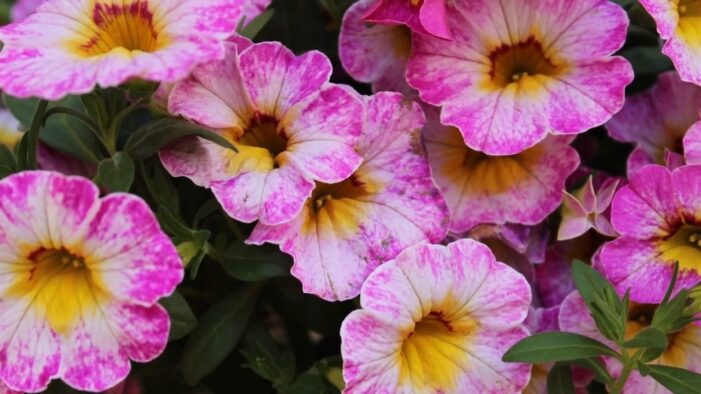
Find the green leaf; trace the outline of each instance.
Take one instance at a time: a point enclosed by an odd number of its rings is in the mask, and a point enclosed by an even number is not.
[[[272,383],[277,392],[288,392],[289,387],[295,377],[296,367],[296,361],[293,353],[288,347],[282,347],[275,342],[265,327],[259,327],[250,331],[246,338],[246,343],[241,352],[248,362],[242,366],[252,370],[259,375]]]
[[[666,335],[656,327],[650,326],[640,331],[631,339],[623,343],[623,348],[646,348],[665,349],[668,345],[668,339]]]
[[[121,152],[117,152],[113,157],[101,161],[98,167],[98,175],[97,182],[105,187],[111,192],[127,192],[130,188],[133,182],[135,173],[135,165],[132,159]]]
[[[49,146],[63,153],[82,160],[97,164],[101,158],[96,152],[100,152],[100,146],[87,126],[72,116],[65,114],[56,114],[47,121],[40,134],[40,139]],[[5,105],[20,122],[25,129],[30,127],[34,111],[40,99],[34,98],[20,99],[4,94],[3,99]],[[68,96],[63,99],[50,103],[49,108],[58,106],[70,108],[80,112],[87,113],[79,96]]]
[[[694,318],[693,315],[685,313],[687,305],[689,293],[688,290],[681,290],[679,293],[666,303],[659,306],[656,310],[652,320],[651,325],[661,330],[663,333],[668,334],[679,331],[692,322]]]
[[[300,394],[333,394],[338,393],[343,390],[345,384],[342,379],[338,382],[339,374],[341,369],[342,361],[339,357],[330,357],[332,358],[323,359],[316,363],[307,371],[299,376],[290,387],[289,393]]]
[[[8,147],[3,144],[0,144],[0,178],[3,178],[17,171],[17,164],[13,153]]]
[[[180,208],[179,194],[172,180],[163,167],[158,158],[152,158],[152,159],[140,162],[141,175],[147,188],[157,205],[165,207],[172,212],[178,212]]]
[[[237,150],[228,140],[219,134],[213,131],[178,118],[163,118],[153,122],[146,124],[134,131],[129,137],[123,150],[136,160],[142,160],[154,155],[163,147],[169,143],[177,139],[188,136],[197,136],[205,139],[227,148]]]
[[[242,241],[236,241],[227,249],[221,264],[224,270],[233,277],[245,281],[259,281],[271,278],[284,276],[288,276],[292,264],[290,256],[280,251],[278,247],[268,244],[260,246],[247,245]]]
[[[167,310],[170,317],[171,327],[169,337],[169,341],[181,339],[191,332],[197,324],[197,320],[186,300],[180,293],[176,291],[170,296],[160,300],[160,304]]]
[[[621,55],[627,59],[632,65],[636,76],[647,74],[650,75],[656,75],[665,71],[674,69],[673,65],[670,59],[662,53],[659,47],[655,46],[636,46],[622,51]]]
[[[574,260],[572,264],[572,273],[575,284],[580,294],[585,301],[587,305],[589,305],[595,302],[597,294],[603,293],[603,289],[611,286],[601,274],[588,265],[578,260]]]
[[[189,385],[194,385],[205,376],[214,371],[227,356],[234,350],[249,322],[255,308],[256,301],[259,291],[259,285],[250,285],[238,289],[228,296],[211,307],[199,320],[197,327],[190,335],[182,354],[181,368],[186,381]]]
[[[261,31],[274,15],[274,9],[267,9],[266,11],[260,14],[253,19],[248,23],[242,29],[238,29],[240,35],[249,39],[253,40],[258,34]]]
[[[648,365],[643,368],[646,374],[650,376],[675,394],[698,394],[701,390],[701,375],[684,369],[673,367],[658,365]]]
[[[569,364],[557,363],[551,370],[548,375],[547,382],[547,389],[548,393],[569,394],[575,394],[575,389],[573,381],[571,367]]]
[[[577,334],[562,332],[547,332],[528,337],[522,340],[509,349],[503,357],[503,361],[508,362],[543,363],[547,362],[570,361],[583,358],[587,358],[606,355],[606,356],[619,357],[617,353],[604,344],[588,337]]]

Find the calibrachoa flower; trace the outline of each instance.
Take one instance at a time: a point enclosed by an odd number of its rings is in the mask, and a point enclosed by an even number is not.
[[[426,157],[420,141],[420,131],[424,123],[424,117],[419,105],[404,98],[399,94],[385,92],[366,98],[367,114],[363,136],[355,149],[365,159],[360,167],[346,180],[335,184],[318,183],[311,197],[307,200],[301,213],[288,223],[276,226],[269,226],[259,223],[249,238],[248,243],[260,244],[267,242],[279,244],[283,251],[292,255],[296,261],[291,273],[301,280],[305,292],[312,293],[328,300],[343,300],[357,296],[364,280],[380,264],[391,259],[408,246],[424,241],[439,242],[446,236],[447,209],[442,198],[432,182]]]
[[[447,4],[448,23],[454,40],[448,41],[417,34],[412,35],[412,53],[407,68],[408,83],[418,90],[421,98],[428,103],[442,107],[441,121],[445,124],[456,126],[471,149],[494,155],[507,155],[519,153],[543,140],[548,134],[577,134],[604,123],[624,105],[624,89],[633,79],[632,67],[624,58],[609,56],[622,46],[625,40],[628,23],[627,15],[621,7],[607,0],[560,0],[543,2],[539,0],[474,0]]]
[[[78,94],[90,92],[98,85],[105,87],[116,86],[132,78],[166,82],[173,82],[184,77],[199,63],[222,58],[225,51],[222,40],[232,34],[242,14],[243,0],[186,0],[176,1],[128,0],[117,3],[105,0],[84,1],[66,0],[47,0],[33,14],[22,20],[0,28],[0,40],[4,45],[0,55],[0,88],[10,95],[23,98],[33,96],[54,100],[71,93]]]
[[[489,156],[465,146],[459,131],[455,128],[441,125],[429,117],[429,123],[424,132],[424,138],[434,179],[445,197],[451,216],[450,232],[462,233],[479,224],[488,223],[516,223],[534,225],[542,221],[560,205],[563,199],[563,191],[566,179],[579,165],[578,154],[569,144],[571,136],[551,136],[541,143],[521,153],[509,156]]]
[[[237,46],[230,43],[226,59],[199,66],[189,78],[177,84],[169,96],[169,111],[216,130],[236,146],[237,152],[201,139],[187,138],[161,152],[161,160],[173,176],[186,176],[198,185],[210,188],[229,215],[243,222],[260,221],[267,224],[285,223],[297,215],[314,188],[314,182],[337,183],[349,177],[362,161],[353,148],[362,131],[363,105],[356,95],[345,88],[328,83],[332,68],[329,60],[316,50],[297,57],[281,44],[271,42],[251,45],[245,49],[245,41],[240,41]]]
[[[444,39],[448,39],[452,36],[446,21],[446,9],[445,0],[375,0],[373,6],[367,10],[363,18],[364,21],[385,24],[399,24],[406,25],[414,31],[419,33],[431,35]]]
[[[505,363],[500,360],[507,349],[529,333],[521,324],[526,317],[531,298],[529,286],[523,277],[507,266],[497,261],[486,246],[473,240],[461,240],[446,246],[422,244],[409,248],[392,261],[383,265],[373,272],[361,288],[361,310],[353,311],[344,321],[341,328],[343,367],[347,393],[518,393],[529,381],[530,365]]]
[[[0,254],[2,258],[0,282],[0,378],[12,389],[33,392],[44,390],[52,378],[59,378],[78,390],[101,391],[114,386],[126,377],[130,369],[130,360],[147,362],[159,355],[166,346],[170,324],[167,312],[157,303],[158,299],[171,293],[183,277],[182,263],[171,241],[160,229],[155,217],[143,200],[129,194],[112,194],[100,199],[97,187],[85,178],[64,176],[54,172],[30,171],[10,176],[0,181]]]
[[[678,332],[668,335],[669,345],[666,351],[658,358],[650,363],[687,369],[697,373],[701,373],[701,344],[699,340],[701,333],[701,327],[690,323]],[[563,302],[560,308],[559,320],[560,328],[564,331],[572,332],[591,337],[605,343],[615,349],[616,345],[601,335],[584,300],[578,293],[572,292]],[[643,304],[632,302],[628,309],[626,339],[631,339],[640,331],[649,326],[657,306],[656,304]],[[652,393],[670,393],[665,388],[650,377],[642,377],[637,371],[633,371],[626,383],[623,392],[629,394]],[[604,360],[607,367],[613,376],[619,375],[621,370],[621,364],[614,359],[605,357]]]
[[[6,109],[0,109],[0,143],[11,149],[14,149],[15,145],[19,142],[23,135],[23,131],[20,131],[21,125],[19,121]]]
[[[606,127],[611,137],[623,142],[635,143],[636,147],[628,159],[628,175],[631,176],[644,165],[651,164],[666,165],[670,167],[676,167],[684,164],[682,142],[685,135],[691,126],[701,118],[701,88],[695,85],[681,81],[678,74],[673,71],[661,74],[656,85],[648,91],[628,98],[624,108],[607,123]]]
[[[617,192],[612,204],[611,220],[614,228],[621,236],[605,245],[602,250],[600,268],[621,294],[631,287],[631,300],[644,303],[655,303],[661,301],[670,282],[675,261],[679,262],[680,271],[676,289],[689,288],[701,281],[701,271],[698,264],[701,259],[701,182],[701,166],[685,166],[672,171],[658,165],[650,165],[642,168],[630,179],[630,183]]]
[[[613,177],[606,179],[595,191],[594,184],[594,177],[590,176],[584,186],[576,191],[572,194],[564,192],[564,201],[562,213],[562,221],[559,228],[557,240],[563,240],[572,239],[580,236],[593,228],[601,234],[613,237],[617,235],[610,222],[609,215],[609,210],[611,202],[619,184],[620,180]]]
[[[339,55],[343,66],[350,76],[361,82],[372,83],[373,91],[391,90],[409,94],[413,91],[406,82],[404,74],[411,49],[411,34],[407,27],[399,25],[369,25],[361,19],[363,14],[369,10],[375,0],[360,0],[354,4],[345,12],[339,38]]]
[[[701,86],[701,32],[698,27],[701,22],[701,4],[696,0],[640,0],[640,2],[656,22],[658,31],[662,39],[668,40],[661,51],[671,58],[682,79]]]

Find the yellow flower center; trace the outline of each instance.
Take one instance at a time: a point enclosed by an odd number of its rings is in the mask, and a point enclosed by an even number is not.
[[[100,279],[98,274],[90,269],[84,258],[65,249],[51,249],[39,248],[28,255],[25,264],[17,264],[17,278],[8,290],[6,296],[28,299],[30,303],[30,308],[34,308],[40,316],[44,316],[52,329],[58,333],[65,334],[78,322],[83,314],[93,312],[107,296],[102,286],[99,285]]]
[[[680,0],[677,8],[679,16],[678,30],[683,39],[693,46],[701,46],[701,0]]]
[[[672,236],[662,241],[659,245],[660,258],[665,261],[672,262],[678,261],[680,270],[691,269],[701,269],[701,227],[685,224],[678,229]]]
[[[85,27],[79,39],[70,44],[78,55],[85,57],[92,57],[117,52],[129,55],[140,52],[153,53],[166,46],[168,42],[168,37],[156,28],[157,24],[154,20],[154,16],[147,0],[137,0],[125,1],[118,4],[97,0],[93,6],[91,20]],[[83,37],[89,37],[88,41]]]
[[[693,325],[688,325],[681,330],[667,335],[669,343],[667,350],[657,359],[652,363],[678,367],[686,367],[686,352],[690,350],[695,351],[696,347],[689,344],[696,344],[700,329]],[[639,331],[651,325],[652,319],[656,310],[659,305],[653,304],[639,304],[631,301],[627,321],[627,329],[625,335],[626,340],[633,338]]]
[[[284,164],[284,158],[280,155],[287,150],[288,139],[283,130],[279,132],[277,128],[278,124],[276,120],[266,117],[260,117],[260,119],[256,119],[247,130],[242,131],[238,130],[238,136],[234,136],[232,141],[238,150],[238,153],[232,151],[229,156],[229,170],[235,173],[247,171],[269,171]]]
[[[400,369],[399,378],[401,382],[409,385],[414,388],[416,392],[449,392],[457,386],[458,378],[467,366],[471,336],[477,331],[477,322],[470,318],[469,314],[444,312],[449,310],[442,307],[454,308],[460,306],[455,299],[449,297],[448,302],[421,318],[407,335],[397,355]]]
[[[532,36],[525,40],[512,45],[504,44],[492,50],[488,57],[490,61],[489,81],[492,86],[502,88],[512,85],[527,89],[536,88],[540,85],[538,78],[543,76],[547,77],[559,75],[564,69],[563,65],[558,65],[544,54],[542,44]]]
[[[339,183],[333,184],[317,183],[312,195],[308,202],[308,215],[305,225],[305,231],[309,232],[328,227],[331,231],[344,237],[351,236],[356,232],[361,221],[366,215],[363,199],[379,191],[379,185],[363,178],[361,174],[357,173]]]

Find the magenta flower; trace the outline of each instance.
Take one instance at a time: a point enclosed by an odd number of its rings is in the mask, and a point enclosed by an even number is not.
[[[512,155],[523,151],[541,141],[549,134],[578,134],[604,123],[624,105],[625,88],[633,79],[632,67],[624,58],[611,56],[625,41],[628,23],[627,15],[621,7],[607,0],[556,1],[522,0],[474,0],[458,4],[448,2],[448,23],[454,35],[452,42],[417,34],[412,35],[412,53],[407,68],[408,84],[417,89],[421,98],[427,103],[441,107],[441,123],[458,127],[466,144],[473,150],[492,155]]]
[[[133,78],[164,82],[174,82],[186,76],[199,63],[222,58],[225,52],[222,41],[232,34],[242,14],[244,0],[193,0],[173,1],[133,0],[117,3],[101,0],[89,1],[47,0],[33,14],[22,20],[0,28],[0,40],[4,45],[0,55],[0,88],[10,95],[23,98],[34,96],[54,101],[68,94],[80,94],[90,92],[98,85],[104,87],[117,86]]]
[[[317,182],[334,183],[346,180],[363,160],[353,150],[362,130],[363,105],[356,95],[345,88],[328,83],[332,68],[329,60],[322,54],[316,51],[297,56],[281,44],[271,42],[251,45],[239,40],[238,45],[229,43],[227,58],[200,66],[187,78],[174,87],[169,97],[170,112],[216,130],[238,148],[237,152],[198,138],[187,138],[176,143],[161,152],[162,163],[173,176],[186,176],[198,185],[210,188],[227,213],[237,220],[251,222],[257,220],[272,225],[286,222],[298,215]]]
[[[701,164],[701,120],[690,127],[683,139],[684,158],[687,164]]]
[[[343,20],[339,38],[339,55],[343,66],[350,76],[359,81],[372,84],[373,91],[381,91],[386,90],[399,91],[408,95],[414,92],[406,82],[404,74],[411,49],[411,36],[408,28],[400,25],[374,25],[370,26],[362,20],[362,16],[368,11],[375,0],[360,0],[352,5],[345,13]]]
[[[610,222],[609,215],[609,208],[613,198],[614,194],[618,188],[620,180],[612,177],[608,178],[595,190],[594,183],[594,177],[590,176],[584,186],[576,191],[572,194],[564,192],[565,196],[562,213],[562,221],[559,228],[557,240],[566,240],[578,237],[590,230],[593,229],[603,235],[614,237],[618,235],[613,228]]]
[[[663,354],[649,363],[657,365],[663,365],[686,369],[701,374],[701,345],[698,340],[701,335],[701,327],[694,324],[689,324],[680,331],[669,335],[669,345]],[[572,292],[563,302],[560,308],[559,321],[560,327],[563,331],[572,332],[590,337],[600,341],[616,349],[616,345],[604,337],[599,331],[589,309],[584,300],[577,292]],[[652,304],[630,302],[627,319],[627,329],[625,335],[626,340],[633,338],[637,333],[650,325],[654,313],[658,305]],[[622,393],[629,394],[652,393],[668,393],[669,391],[651,377],[644,377],[634,370],[627,381]],[[604,362],[612,376],[620,375],[622,367],[618,361],[608,357],[604,357]]]
[[[10,11],[10,19],[13,21],[18,21],[25,18],[33,13],[45,0],[19,0],[15,2]]]
[[[660,75],[659,81],[651,90],[628,98],[624,108],[609,121],[606,126],[611,137],[619,141],[633,143],[637,146],[628,159],[628,175],[631,176],[646,164],[659,164],[673,168],[684,164],[683,139],[690,127],[701,118],[701,88],[695,85],[683,82],[675,72],[667,72]]]
[[[425,121],[420,107],[397,93],[385,92],[366,98],[367,114],[363,135],[355,150],[364,158],[362,164],[347,180],[331,184],[318,183],[311,197],[307,199],[301,212],[290,222],[275,226],[258,223],[247,242],[255,244],[267,242],[278,244],[283,251],[293,256],[295,263],[291,273],[301,281],[305,292],[315,294],[327,300],[345,300],[357,296],[364,281],[377,266],[396,257],[398,253],[409,246],[424,241],[439,242],[446,236],[447,207],[431,179],[427,159],[420,142],[420,131]]]
[[[372,273],[362,288],[360,301],[363,309],[352,312],[341,326],[343,370],[347,393],[462,393],[475,392],[488,394],[519,393],[528,383],[531,365],[506,363],[500,360],[507,349],[528,334],[522,323],[526,317],[531,299],[529,286],[523,277],[507,266],[497,261],[487,247],[473,240],[461,240],[446,246],[422,244],[407,249],[394,260],[380,267]]]
[[[451,35],[449,28],[446,22],[446,7],[445,0],[376,0],[375,5],[367,11],[363,18],[364,21],[382,24],[400,24],[405,25],[415,32],[434,36],[444,39],[449,39]]]
[[[662,50],[665,54],[671,58],[682,80],[701,85],[701,32],[698,27],[701,22],[701,4],[694,0],[640,0],[640,2],[656,22],[658,31],[662,39],[667,40]]]
[[[658,165],[650,165],[642,168],[630,179],[630,183],[617,192],[612,204],[611,218],[614,229],[622,236],[602,247],[600,266],[607,277],[622,294],[630,287],[632,301],[644,303],[660,303],[671,279],[674,263],[678,261],[680,270],[677,288],[689,288],[701,281],[701,271],[698,264],[701,259],[701,193],[701,166],[685,166],[672,171]]]
[[[429,123],[424,132],[424,138],[434,179],[446,199],[451,215],[450,231],[460,234],[479,224],[491,223],[496,224],[514,223],[530,225],[538,224],[559,207],[563,199],[563,192],[566,179],[579,165],[578,153],[569,145],[571,136],[551,136],[541,143],[520,153],[509,156],[489,156],[465,146],[459,131],[453,127],[443,126],[429,117]]]
[[[114,386],[126,377],[130,369],[130,360],[146,363],[162,353],[167,341],[170,321],[167,313],[157,302],[159,298],[171,294],[184,275],[182,263],[170,239],[161,231],[155,217],[143,200],[129,194],[112,194],[100,199],[98,189],[89,180],[79,177],[67,177],[54,172],[32,171],[9,176],[0,181],[0,255],[2,259],[0,281],[0,315],[0,379],[14,390],[36,392],[46,388],[51,379],[59,378],[77,390],[100,391]]]

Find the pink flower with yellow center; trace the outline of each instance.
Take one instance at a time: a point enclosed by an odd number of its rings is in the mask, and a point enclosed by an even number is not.
[[[383,265],[373,272],[362,287],[360,303],[363,309],[352,312],[344,321],[341,328],[343,371],[347,393],[482,393],[489,394],[520,393],[529,380],[531,365],[504,363],[501,359],[506,350],[529,333],[522,324],[526,317],[531,299],[530,289],[525,279],[511,268],[497,261],[486,246],[473,240],[461,240],[446,246],[420,244],[405,250],[394,260]]]
[[[237,220],[251,222],[257,220],[272,225],[286,222],[298,215],[317,182],[336,183],[348,178],[363,160],[353,149],[361,134],[364,109],[361,100],[346,88],[328,83],[332,68],[329,60],[322,54],[315,51],[296,56],[281,44],[270,42],[252,45],[242,39],[236,43],[228,43],[227,58],[199,66],[190,77],[175,86],[169,96],[169,111],[217,131],[235,145],[238,152],[198,138],[186,138],[161,151],[161,159],[166,168],[173,176],[186,176],[198,185],[210,188],[227,213]]]
[[[559,207],[562,201],[566,178],[579,166],[579,155],[569,144],[572,138],[568,136],[551,136],[539,144],[520,153],[508,156],[489,156],[466,146],[460,133],[456,128],[440,125],[429,109],[429,122],[424,131],[424,138],[434,179],[445,197],[451,216],[450,231],[460,234],[479,224],[497,224],[514,223],[530,225],[538,224]]]
[[[222,41],[233,33],[242,13],[244,0],[178,0],[166,1],[144,0],[127,0],[116,3],[105,0],[46,0],[33,14],[22,20],[0,28],[0,40],[4,45],[0,55],[0,88],[10,95],[23,98],[33,96],[49,100],[58,99],[68,94],[80,94],[90,92],[98,85],[104,87],[117,86],[133,78],[164,82],[174,82],[186,76],[199,63],[223,58],[225,51]]]
[[[346,180],[331,184],[318,182],[311,198],[307,199],[300,214],[288,223],[276,226],[258,224],[249,238],[248,243],[259,244],[266,242],[278,244],[283,251],[293,256],[295,263],[291,271],[302,283],[305,292],[312,293],[328,300],[345,300],[357,296],[364,281],[377,266],[393,258],[406,247],[424,241],[439,242],[446,236],[447,207],[431,179],[429,166],[420,139],[420,131],[424,123],[424,116],[418,104],[403,98],[400,94],[385,92],[366,98],[367,114],[363,135],[355,149],[364,159],[359,168]]]
[[[610,56],[625,43],[628,20],[623,8],[607,0],[559,0],[546,2],[539,0],[474,0],[448,3],[448,24],[453,34],[453,41],[447,41],[419,34],[412,35],[412,52],[407,68],[408,84],[417,89],[421,98],[428,103],[442,107],[441,123],[458,127],[466,144],[473,150],[492,155],[509,155],[519,153],[541,141],[549,134],[577,134],[604,123],[623,106],[626,86],[633,80],[633,69],[624,58]]]
[[[689,324],[680,331],[668,335],[669,345],[666,351],[658,358],[650,362],[652,364],[669,366],[686,369],[701,374],[701,327],[695,324]],[[578,333],[598,340],[616,349],[616,345],[601,335],[586,303],[577,292],[572,292],[563,302],[560,308],[559,320],[560,328],[564,331]],[[650,326],[657,304],[638,303],[630,302],[627,318],[627,329],[625,335],[626,340],[630,339],[643,329]],[[667,389],[650,377],[643,377],[637,371],[633,371],[626,383],[623,393],[630,394],[653,393],[670,393]],[[621,373],[622,365],[616,360],[605,356],[604,361],[608,369],[613,376],[617,376]]]
[[[655,303],[661,301],[670,282],[675,262],[679,262],[679,276],[676,289],[693,287],[701,280],[701,193],[701,166],[685,166],[672,171],[658,165],[650,165],[642,168],[630,179],[630,183],[618,191],[613,201],[611,216],[613,227],[621,236],[603,246],[600,258],[600,268],[621,294],[631,288],[631,300],[643,303]]]
[[[410,94],[414,91],[406,83],[404,74],[411,49],[411,36],[410,31],[407,27],[400,25],[374,25],[370,26],[362,20],[362,16],[369,10],[375,0],[360,0],[351,6],[345,13],[343,20],[339,38],[339,55],[343,66],[350,76],[359,81],[371,84],[374,91],[390,90]]]
[[[446,19],[446,7],[445,0],[376,0],[374,5],[364,14],[363,21],[390,25],[397,24],[406,25],[412,30],[419,33],[435,36],[444,39],[449,39],[451,35]]]
[[[158,299],[170,295],[183,276],[182,263],[170,239],[161,231],[155,217],[143,200],[132,195],[117,193],[100,198],[98,188],[85,178],[64,176],[54,172],[32,171],[13,175],[0,181],[0,307],[0,379],[12,389],[33,392],[44,390],[52,379],[59,378],[77,390],[100,391],[114,386],[126,377],[130,369],[130,361],[147,362],[159,355],[166,346],[170,323],[167,312],[157,303]]]
[[[683,140],[687,132],[701,117],[701,88],[695,85],[683,82],[675,72],[667,72],[660,75],[659,81],[651,90],[628,98],[624,108],[607,123],[606,128],[611,136],[618,141],[637,144],[628,161],[628,175],[631,176],[646,164],[660,164],[673,168],[684,164]]]
[[[665,55],[670,56],[682,80],[701,85],[701,3],[697,0],[639,0],[642,5],[654,19],[657,25],[657,29],[662,39],[667,40],[662,50]]]

